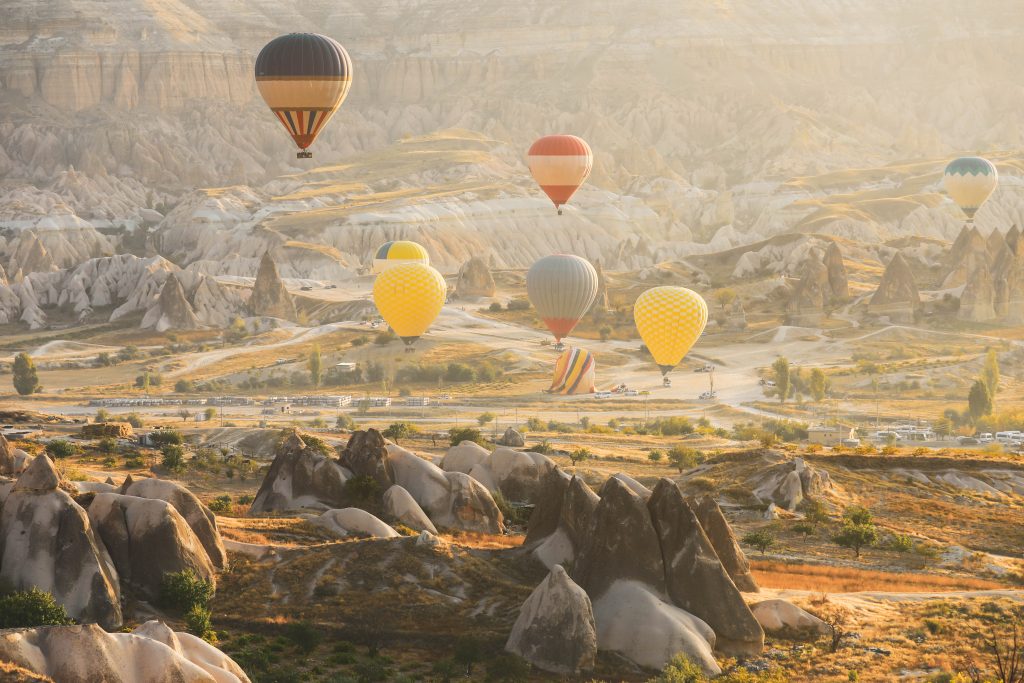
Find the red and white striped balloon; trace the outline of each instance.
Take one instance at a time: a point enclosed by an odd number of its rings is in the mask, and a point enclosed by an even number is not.
[[[586,141],[574,135],[549,135],[535,141],[527,153],[527,163],[533,177],[561,213],[561,206],[566,203],[589,176],[593,167],[593,153]]]

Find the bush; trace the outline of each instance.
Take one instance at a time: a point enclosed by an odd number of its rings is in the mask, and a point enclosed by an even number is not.
[[[526,299],[511,299],[506,305],[506,309],[510,311],[519,311],[528,310],[530,307],[530,302]]]
[[[488,306],[488,311],[492,312],[500,312],[502,309],[502,305],[498,302],[493,302]]]
[[[769,530],[759,530],[747,534],[742,538],[742,542],[757,549],[762,555],[776,544],[775,536]]]
[[[151,442],[158,446],[169,445],[169,444],[178,445],[182,444],[184,441],[182,434],[180,432],[173,430],[159,430],[152,433],[150,436]]]
[[[223,495],[217,497],[206,506],[213,512],[220,514],[230,512],[232,508],[232,501],[230,495]]]
[[[357,425],[352,417],[346,413],[338,414],[336,421],[336,427],[340,429],[351,431],[355,430]]]
[[[208,580],[200,577],[190,570],[185,570],[181,572],[165,573],[162,579],[158,602],[164,608],[176,610],[183,614],[187,614],[194,607],[207,608],[214,593],[213,584]]]
[[[485,681],[492,682],[520,683],[528,681],[530,677],[530,665],[523,659],[510,653],[504,652],[489,657],[487,664]]]
[[[144,422],[143,418],[136,413],[131,413],[125,416],[125,421],[130,424],[134,428],[141,428],[144,426]]]
[[[175,472],[180,471],[184,469],[184,450],[182,446],[173,444],[168,444],[163,446],[161,450],[162,454],[162,458],[161,465],[166,469]]]
[[[861,506],[852,506],[844,511],[844,518],[848,523],[858,525],[872,524],[872,515],[870,511]]]
[[[648,453],[648,459],[652,462],[656,463],[661,461],[664,457],[664,453],[659,449],[651,449]]]
[[[397,340],[397,335],[390,328],[380,332],[374,337],[374,344],[382,346],[387,345]]]
[[[186,625],[186,631],[211,643],[215,643],[217,639],[212,626],[212,621],[210,609],[195,604],[186,614],[184,618]]]
[[[704,455],[695,449],[678,446],[674,446],[667,454],[668,460],[679,472],[695,467],[704,461]]]
[[[195,391],[194,383],[190,380],[186,379],[180,379],[175,383],[174,387],[174,391],[178,393],[190,393]]]
[[[51,626],[70,625],[74,623],[68,616],[64,607],[55,601],[54,597],[49,593],[34,587],[27,591],[19,591],[0,596],[0,629],[13,628],[26,628],[42,626]]]
[[[454,427],[449,430],[450,446],[456,446],[463,441],[472,441],[486,447],[489,443],[482,435],[480,430],[476,428],[466,427],[460,428]]]
[[[45,448],[46,453],[53,459],[65,458],[77,454],[79,450],[77,445],[66,440],[60,439],[56,439],[48,442]]]
[[[683,654],[677,654],[662,670],[659,676],[652,680],[651,683],[704,683],[709,680],[701,668],[696,664],[692,662]]]
[[[909,535],[903,534],[893,534],[888,540],[886,545],[891,550],[904,553],[913,551],[914,547],[913,539]]]
[[[375,509],[380,506],[382,492],[380,484],[371,476],[365,475],[348,479],[344,485],[344,492],[346,500],[352,505],[364,509]]]
[[[244,505],[249,505],[253,502],[254,498],[252,495],[245,494],[238,497],[237,504]]]
[[[319,645],[323,638],[323,634],[317,627],[307,621],[290,622],[285,630],[285,637],[292,641],[303,653],[310,653]]]
[[[855,558],[859,558],[861,548],[873,546],[877,541],[877,530],[873,524],[857,524],[848,521],[832,539],[837,545],[854,550]]]
[[[648,430],[650,434],[660,434],[664,436],[670,436],[687,435],[694,432],[694,428],[689,419],[681,416],[659,418],[649,425]]]
[[[112,437],[104,437],[98,442],[97,447],[100,452],[108,455],[114,453],[117,449],[118,441]]]

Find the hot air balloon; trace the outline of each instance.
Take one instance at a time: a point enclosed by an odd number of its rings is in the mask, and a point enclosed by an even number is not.
[[[392,241],[384,244],[377,250],[373,263],[373,273],[378,274],[393,266],[409,263],[420,263],[424,265],[429,265],[429,256],[425,248],[416,242],[408,241]]]
[[[949,163],[945,169],[943,179],[945,190],[960,207],[967,217],[967,222],[972,223],[976,212],[998,186],[998,173],[996,168],[989,160],[979,157],[961,157]]]
[[[634,305],[634,320],[640,335],[664,376],[679,363],[701,335],[707,322],[708,312],[706,303],[700,295],[684,287],[661,286],[647,290],[639,296]]]
[[[447,288],[443,277],[436,269],[421,263],[407,263],[388,268],[378,275],[373,285],[373,299],[382,317],[407,346],[411,346],[429,327],[441,311],[446,298]]]
[[[598,292],[598,278],[595,268],[586,260],[576,255],[553,255],[539,259],[529,269],[526,279],[528,298],[543,321],[559,342],[568,335],[593,304]]]
[[[563,352],[556,362],[552,384],[548,391],[554,393],[568,395],[591,393],[595,392],[595,378],[596,362],[593,354],[585,349],[570,347]]]
[[[294,33],[272,39],[260,52],[255,63],[255,77],[261,95],[299,147],[298,158],[310,158],[313,154],[307,150],[344,100],[351,86],[352,66],[348,53],[338,42],[323,35]]]
[[[527,164],[534,178],[558,209],[558,215],[562,214],[561,206],[566,203],[590,175],[593,165],[593,154],[588,144],[580,138],[572,135],[549,135],[541,138],[534,142],[527,154]]]

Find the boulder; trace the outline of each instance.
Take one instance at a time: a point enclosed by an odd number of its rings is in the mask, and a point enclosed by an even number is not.
[[[358,508],[349,508],[330,510],[324,512],[314,520],[315,524],[341,537],[353,535],[375,538],[392,538],[400,536],[394,529],[370,513]]]
[[[220,534],[215,515],[188,489],[171,481],[154,478],[145,478],[138,480],[126,480],[120,492],[125,495],[166,501],[182,516],[201,543],[213,565],[219,569],[227,568],[228,557]]]
[[[759,588],[750,570],[749,563],[738,543],[730,525],[723,515],[719,506],[712,496],[703,496],[689,502],[702,528],[724,568],[739,590],[743,592],[759,592]]]
[[[541,478],[555,467],[553,461],[543,454],[517,451],[507,447],[497,447],[481,466],[485,466],[496,489],[501,491],[506,499],[516,501],[534,501],[539,491]]]
[[[118,493],[121,489],[113,484],[109,484],[105,482],[99,482],[80,481],[73,482],[76,488],[79,493]]]
[[[831,631],[830,627],[824,621],[787,601],[779,599],[773,599],[764,601],[751,605],[750,609],[753,615],[764,630],[771,634],[793,632],[813,633],[819,635],[828,635]]]
[[[378,430],[371,428],[367,430],[358,430],[352,433],[345,448],[341,451],[339,461],[340,465],[350,471],[354,477],[366,477],[376,481],[381,491],[386,490],[393,482],[394,476],[389,467],[385,440]]]
[[[667,591],[672,603],[701,619],[715,631],[718,650],[731,655],[757,655],[763,650],[764,634],[734,583],[723,566],[693,511],[686,502],[677,485],[671,479],[660,479],[647,505],[660,543],[661,555],[664,559]]]
[[[248,306],[253,315],[279,318],[291,321],[295,321],[297,317],[295,306],[291,295],[287,290],[279,274],[277,266],[269,252],[265,252],[261,259],[255,280],[252,293],[249,299]]]
[[[95,624],[8,630],[0,633],[0,661],[10,662],[36,674],[64,683],[141,683],[249,683],[249,678],[235,662],[208,643],[190,634],[173,632],[160,622],[149,621],[130,633],[107,633]]]
[[[637,581],[620,580],[612,583],[599,598],[592,599],[599,649],[615,651],[640,666],[656,670],[663,668],[677,654],[682,653],[711,676],[722,672],[712,654],[715,642],[715,632],[705,623],[689,613],[662,600],[649,586]]]
[[[505,429],[505,431],[498,441],[499,445],[512,448],[520,448],[525,446],[525,440],[522,434],[511,426]]]
[[[634,581],[649,587],[658,595],[665,595],[665,580],[659,541],[648,512],[645,499],[616,477],[610,477],[603,486],[599,494],[600,500],[595,508],[573,571],[573,579],[596,601],[617,581]]]
[[[215,584],[215,569],[203,545],[182,516],[171,504],[163,500],[108,493],[98,493],[89,504],[89,520],[106,547],[121,579],[138,590],[145,598],[154,599],[158,597],[164,574],[189,571]]]
[[[0,476],[9,477],[18,476],[23,472],[30,462],[32,457],[22,450],[13,447],[7,439],[2,435],[0,435]]]
[[[441,460],[441,467],[445,472],[456,471],[469,474],[473,467],[486,461],[489,455],[489,451],[473,441],[463,441],[449,449]]]
[[[478,256],[474,256],[462,265],[458,273],[455,290],[456,296],[461,299],[469,298],[488,297],[494,296],[496,292],[496,285],[486,261]]]
[[[828,473],[808,465],[803,458],[794,458],[791,460],[774,465],[763,470],[750,481],[754,495],[763,503],[774,503],[780,508],[793,512],[805,498],[819,496],[832,486]]]
[[[353,473],[340,466],[337,462],[305,444],[297,429],[282,442],[250,508],[250,514],[255,514],[304,508],[324,510],[345,507],[344,486]]]
[[[406,489],[397,485],[393,485],[385,491],[383,498],[383,508],[385,517],[397,523],[403,524],[416,531],[428,531],[436,535],[437,530],[424,511]]]
[[[584,591],[572,581],[561,566],[555,565],[549,574],[524,602],[505,647],[507,651],[519,656],[537,668],[557,674],[574,675],[593,668],[597,647],[596,627],[590,599]]]
[[[0,510],[0,577],[17,590],[26,590],[34,586],[52,594],[58,603],[63,605],[71,617],[83,622],[97,622],[105,628],[118,628],[122,621],[118,575],[107,552],[94,534],[86,512],[64,491],[57,488],[61,480],[48,456],[37,456],[16,482]]]

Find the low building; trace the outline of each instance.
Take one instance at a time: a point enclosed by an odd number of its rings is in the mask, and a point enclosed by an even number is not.
[[[809,443],[813,443],[831,446],[840,445],[843,440],[856,439],[856,429],[848,425],[819,425],[808,428],[808,439]]]
[[[426,396],[416,397],[410,396],[405,399],[405,405],[412,407],[425,407],[430,405],[430,397]]]

